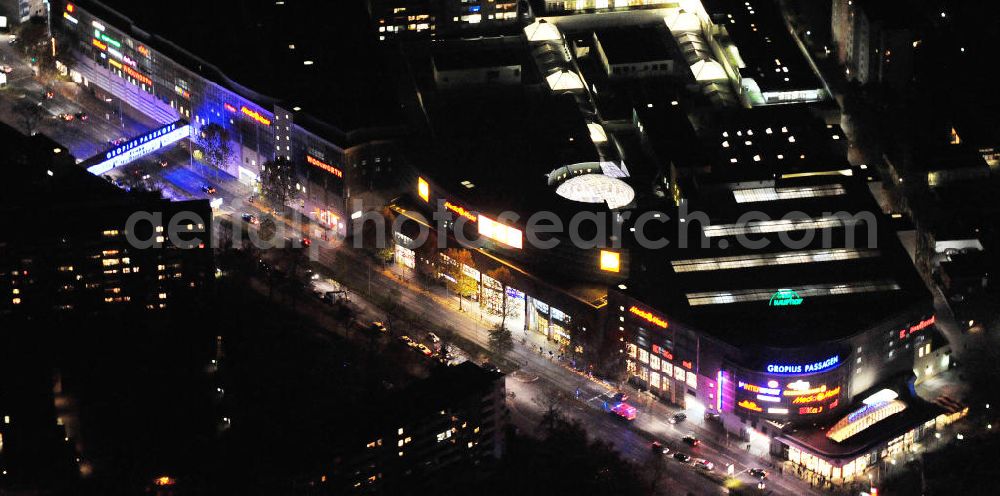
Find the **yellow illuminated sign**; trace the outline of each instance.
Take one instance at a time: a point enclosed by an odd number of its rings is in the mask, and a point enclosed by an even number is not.
[[[762,407],[758,406],[755,402],[747,400],[742,400],[737,405],[741,407],[752,411],[761,412],[763,411]]]
[[[522,248],[522,231],[498,222],[480,214],[478,217],[478,234],[494,240],[510,247],[520,249]]]
[[[444,206],[447,209],[473,222],[477,221],[476,215],[459,205],[454,204],[448,201],[445,201]]]
[[[664,329],[668,327],[668,322],[649,311],[641,309],[635,306],[630,306],[629,312],[647,321]]]
[[[418,196],[426,202],[429,202],[430,191],[429,190],[429,184],[424,178],[420,177],[418,179]]]
[[[841,389],[839,386],[831,390],[809,395],[796,397],[792,403],[797,404],[813,403],[823,401],[832,397],[839,395]]]
[[[601,250],[600,255],[600,270],[617,273],[620,271],[620,254],[616,252],[604,250]]]

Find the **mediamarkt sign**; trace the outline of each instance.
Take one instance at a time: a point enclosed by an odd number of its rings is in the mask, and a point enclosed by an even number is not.
[[[839,364],[839,356],[834,356],[825,360],[813,363],[796,365],[776,364],[768,364],[766,368],[766,372],[778,374],[799,374],[820,372],[835,367]]]

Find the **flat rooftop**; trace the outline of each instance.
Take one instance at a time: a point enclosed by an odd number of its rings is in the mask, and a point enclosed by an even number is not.
[[[728,154],[709,155],[708,166],[694,166],[682,189],[687,213],[683,221],[673,205],[659,207],[672,218],[666,223],[649,222],[643,227],[647,238],[661,237],[671,242],[665,249],[644,248],[633,239],[631,272],[625,293],[664,312],[679,324],[708,332],[734,345],[764,344],[791,347],[849,336],[883,323],[897,325],[899,319],[931,308],[929,294],[901,246],[891,220],[883,215],[862,178],[837,171],[848,166],[827,133],[833,132],[799,105],[799,110],[742,110],[702,124],[696,141],[686,146],[728,151],[736,146],[720,147],[720,140],[771,138],[785,144],[794,127],[806,154],[827,157],[805,171],[791,160],[778,159],[773,151],[757,161],[730,162]],[[656,112],[661,118],[648,120],[672,128],[669,113]],[[798,302],[773,305],[772,298],[787,299],[793,291]],[[788,133],[781,132],[781,121],[789,124]],[[737,151],[736,156],[763,152]],[[751,121],[756,132],[747,136]],[[753,325],[745,324],[748,316],[753,318]]]
[[[606,55],[610,64],[628,64],[657,61],[672,60],[676,58],[675,44],[667,31],[652,27],[629,27],[631,28],[603,29],[595,31],[595,35]]]
[[[518,86],[507,90],[492,90],[488,92],[472,92],[440,93],[427,99],[427,108],[434,134],[433,143],[413,144],[418,151],[411,157],[418,169],[434,183],[478,211],[492,215],[505,211],[516,211],[525,218],[534,212],[548,210],[558,213],[574,213],[581,210],[600,209],[600,205],[573,202],[556,195],[555,187],[548,184],[548,174],[559,167],[600,160],[585,121],[572,95],[553,95]]]
[[[750,0],[746,1],[720,0],[703,0],[703,4],[715,24],[725,27],[736,46],[746,67],[739,69],[743,78],[752,78],[764,93],[815,89],[822,88],[822,83],[813,71],[785,25],[780,12],[772,0]]]
[[[242,90],[247,89],[272,98],[287,108],[302,107],[301,115],[295,119],[304,124],[310,116],[322,123],[336,128],[331,134],[367,128],[397,126],[403,121],[395,84],[387,75],[392,73],[391,60],[376,41],[363,1],[333,2],[321,0],[270,2],[177,0],[154,8],[148,3],[131,0],[81,0],[78,5],[134,36],[151,33],[150,46],[192,70],[255,101],[260,100]]]

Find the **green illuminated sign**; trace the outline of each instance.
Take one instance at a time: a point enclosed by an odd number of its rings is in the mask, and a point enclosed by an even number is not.
[[[803,299],[794,290],[788,289],[781,289],[773,294],[769,300],[769,306],[797,306],[803,303]]]
[[[104,34],[99,30],[95,29],[94,34],[95,38],[103,41],[108,43],[117,48],[121,48],[121,43],[118,41]]]

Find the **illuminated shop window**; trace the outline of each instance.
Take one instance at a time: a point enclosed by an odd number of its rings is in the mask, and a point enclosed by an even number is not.
[[[679,381],[685,381],[685,371],[680,367],[674,367],[674,378]]]
[[[661,369],[667,377],[669,377],[673,375],[673,365],[665,360],[664,359],[661,363]]]
[[[697,391],[697,375],[692,372],[686,372],[686,382],[689,387]]]
[[[639,357],[639,361],[645,364],[649,362],[649,354],[647,351],[643,349],[639,349],[638,351]]]
[[[628,356],[632,358],[636,358],[637,356],[637,347],[636,345],[632,343],[628,343],[627,345],[626,343],[626,351]]]

